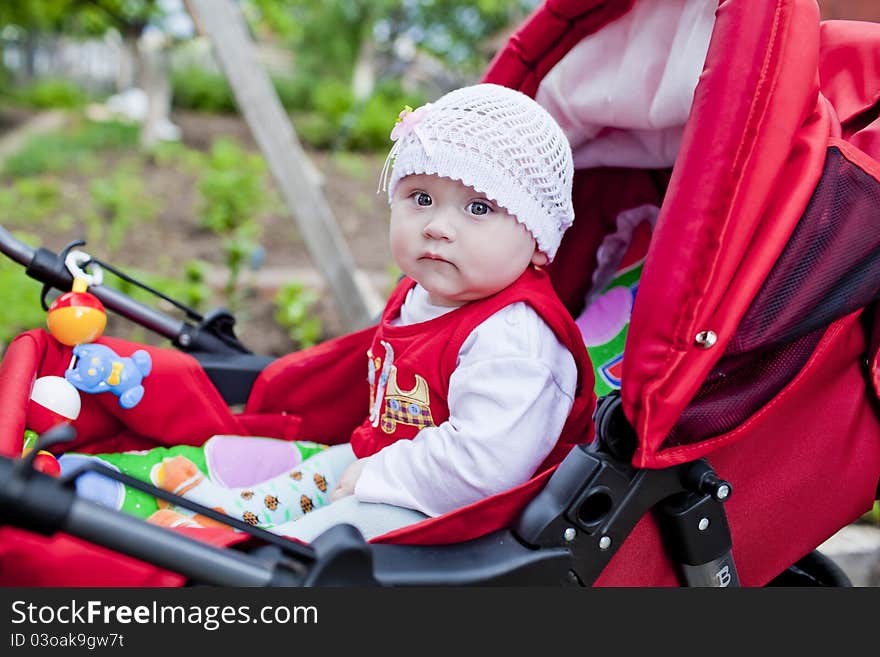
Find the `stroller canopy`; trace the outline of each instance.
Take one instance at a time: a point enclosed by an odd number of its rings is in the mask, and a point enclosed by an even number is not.
[[[583,310],[600,245],[624,212],[649,205],[657,209],[626,343],[621,390],[624,410],[639,439],[632,463],[641,468],[661,468],[709,455],[718,475],[734,483],[738,491],[726,504],[743,584],[764,584],[868,509],[875,498],[880,467],[880,422],[876,413],[877,347],[870,339],[880,271],[880,165],[880,120],[880,24],[820,21],[815,0],[547,0],[530,17],[491,63],[483,80],[519,89],[546,105],[570,136],[577,165],[574,188],[575,218],[549,271],[555,286],[572,315]],[[152,385],[169,392],[122,411],[114,401],[91,395],[77,422],[78,448],[112,451],[181,443],[198,445],[217,432],[343,441],[368,411],[363,357],[372,337],[367,329],[276,360],[259,374],[242,413],[232,413],[195,360],[177,351],[153,349]],[[5,583],[177,583],[181,578],[110,554],[65,535],[44,539],[11,527],[0,527],[0,561],[18,565],[4,570]],[[63,373],[71,356],[42,331],[31,331],[10,344],[0,370],[0,453],[20,455],[28,395],[35,376]],[[464,541],[513,524],[554,472],[549,468],[516,489],[373,540],[430,545]],[[673,585],[677,580],[653,516],[647,513],[621,544],[597,585]],[[331,400],[314,381],[350,382]],[[230,533],[205,528],[199,537],[227,545]],[[138,346],[101,338],[123,355]],[[847,485],[826,486],[830,475]]]
[[[714,25],[675,161],[660,199],[660,211],[633,312],[623,368],[622,394],[625,410],[639,437],[634,465],[654,468],[694,459],[738,438],[733,430],[792,379],[815,346],[804,338],[871,300],[868,253],[878,245],[878,235],[861,212],[857,228],[830,216],[834,184],[830,170],[854,161],[876,176],[878,60],[880,30],[876,24],[838,21],[821,23],[814,0],[778,0],[760,3],[732,0],[687,2],[550,0],[538,9],[497,56],[484,78],[541,98],[542,86],[575,48],[610,31],[617,24],[627,24],[623,45],[650,35],[639,31],[639,21],[665,11],[684,20],[705,20],[707,4],[714,12]],[[597,165],[576,178],[577,225],[588,220],[603,222],[609,198],[593,180],[621,176],[621,170]],[[667,63],[670,47],[695,45],[681,38],[681,27],[674,24],[666,38],[653,38],[660,52],[639,51],[642,67],[662,66],[657,76],[665,81],[677,73]],[[780,374],[774,384],[768,371],[766,389],[749,391],[733,370],[743,373],[742,361],[750,355],[752,380],[763,355],[791,344],[787,358],[765,356],[762,367]],[[567,280],[575,267],[590,267],[596,232],[591,242],[559,257]],[[662,180],[663,168],[647,158],[643,168],[630,164],[626,180],[630,189],[647,176]],[[571,107],[550,107],[562,122],[571,123]],[[572,304],[572,289],[562,280],[559,291]],[[639,197],[618,185],[611,194]],[[809,248],[817,239],[827,242],[824,251]],[[627,57],[604,49],[605,60]],[[606,80],[611,89],[623,86],[619,79]],[[590,79],[589,58],[580,73]],[[724,387],[723,405],[712,402]],[[876,188],[876,180],[854,183]],[[821,304],[836,289],[838,298]]]

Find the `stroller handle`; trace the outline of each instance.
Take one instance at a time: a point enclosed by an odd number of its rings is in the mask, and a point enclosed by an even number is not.
[[[31,247],[17,239],[6,229],[0,225],[0,250],[11,259],[24,266],[28,266],[34,257],[35,250]]]
[[[102,506],[78,496],[74,488],[61,480],[31,469],[26,461],[0,457],[0,525],[8,524],[46,535],[61,531],[184,575],[194,581],[212,585],[250,587],[281,586],[302,586],[302,575],[291,568],[285,568],[257,556],[217,547]],[[295,558],[287,555],[287,562]]]
[[[69,290],[74,278],[64,265],[63,260],[53,252],[43,248],[35,249],[17,239],[5,228],[0,225],[0,252],[26,268],[26,273],[36,280],[62,291]],[[100,284],[88,290],[106,306],[124,317],[139,323],[161,335],[173,340],[183,332],[184,322],[172,318],[131,299],[125,295]]]
[[[118,551],[179,573],[193,580],[220,586],[253,587],[268,587],[274,578],[271,569],[254,557],[231,550],[218,548],[149,524],[137,518],[118,513],[87,500],[76,498],[72,503],[62,530],[96,544],[106,546]]]
[[[119,315],[169,340],[183,351],[225,355],[249,353],[247,349],[226,335],[220,336],[211,331],[222,331],[231,324],[225,313],[216,313],[206,319],[203,326],[195,326],[185,321],[177,319],[143,304],[120,292],[104,285],[89,287],[89,292],[99,299],[105,306]],[[45,248],[33,248],[14,237],[10,231],[0,225],[0,252],[25,267],[27,275],[49,287],[53,287],[63,292],[71,288],[73,276],[67,269],[61,256]]]

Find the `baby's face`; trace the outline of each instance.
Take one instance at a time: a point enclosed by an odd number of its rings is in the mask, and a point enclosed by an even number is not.
[[[505,210],[482,194],[458,181],[431,175],[409,175],[399,181],[392,198],[390,237],[392,255],[402,272],[422,285],[428,291],[430,301],[436,305],[457,306],[492,295],[514,282],[530,264],[546,264],[547,257],[536,249],[536,242],[527,229]]]

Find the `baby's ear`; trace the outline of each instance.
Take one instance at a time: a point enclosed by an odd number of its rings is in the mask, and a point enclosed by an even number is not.
[[[548,264],[549,260],[548,256],[546,254],[539,250],[537,245],[531,259],[531,263],[536,266],[543,266]]]

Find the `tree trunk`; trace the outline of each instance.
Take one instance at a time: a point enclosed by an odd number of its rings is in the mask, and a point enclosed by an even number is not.
[[[164,38],[142,38],[138,42],[138,47],[141,76],[141,87],[147,96],[147,111],[141,131],[141,146],[146,149],[150,149],[166,136],[159,131],[170,123],[171,96],[169,52]]]
[[[25,33],[25,38],[22,45],[23,55],[23,61],[24,65],[22,69],[23,75],[23,79],[28,82],[34,79],[36,74],[36,53],[39,43],[39,37],[32,31],[28,29]]]
[[[369,33],[362,38],[353,70],[352,83],[352,93],[356,102],[366,100],[372,93],[375,87],[376,77],[376,48],[375,41]]]
[[[139,70],[138,61],[140,57],[138,50],[137,35],[124,34],[122,38],[121,53],[117,70],[116,81],[116,92],[122,92],[136,85],[139,74]]]

